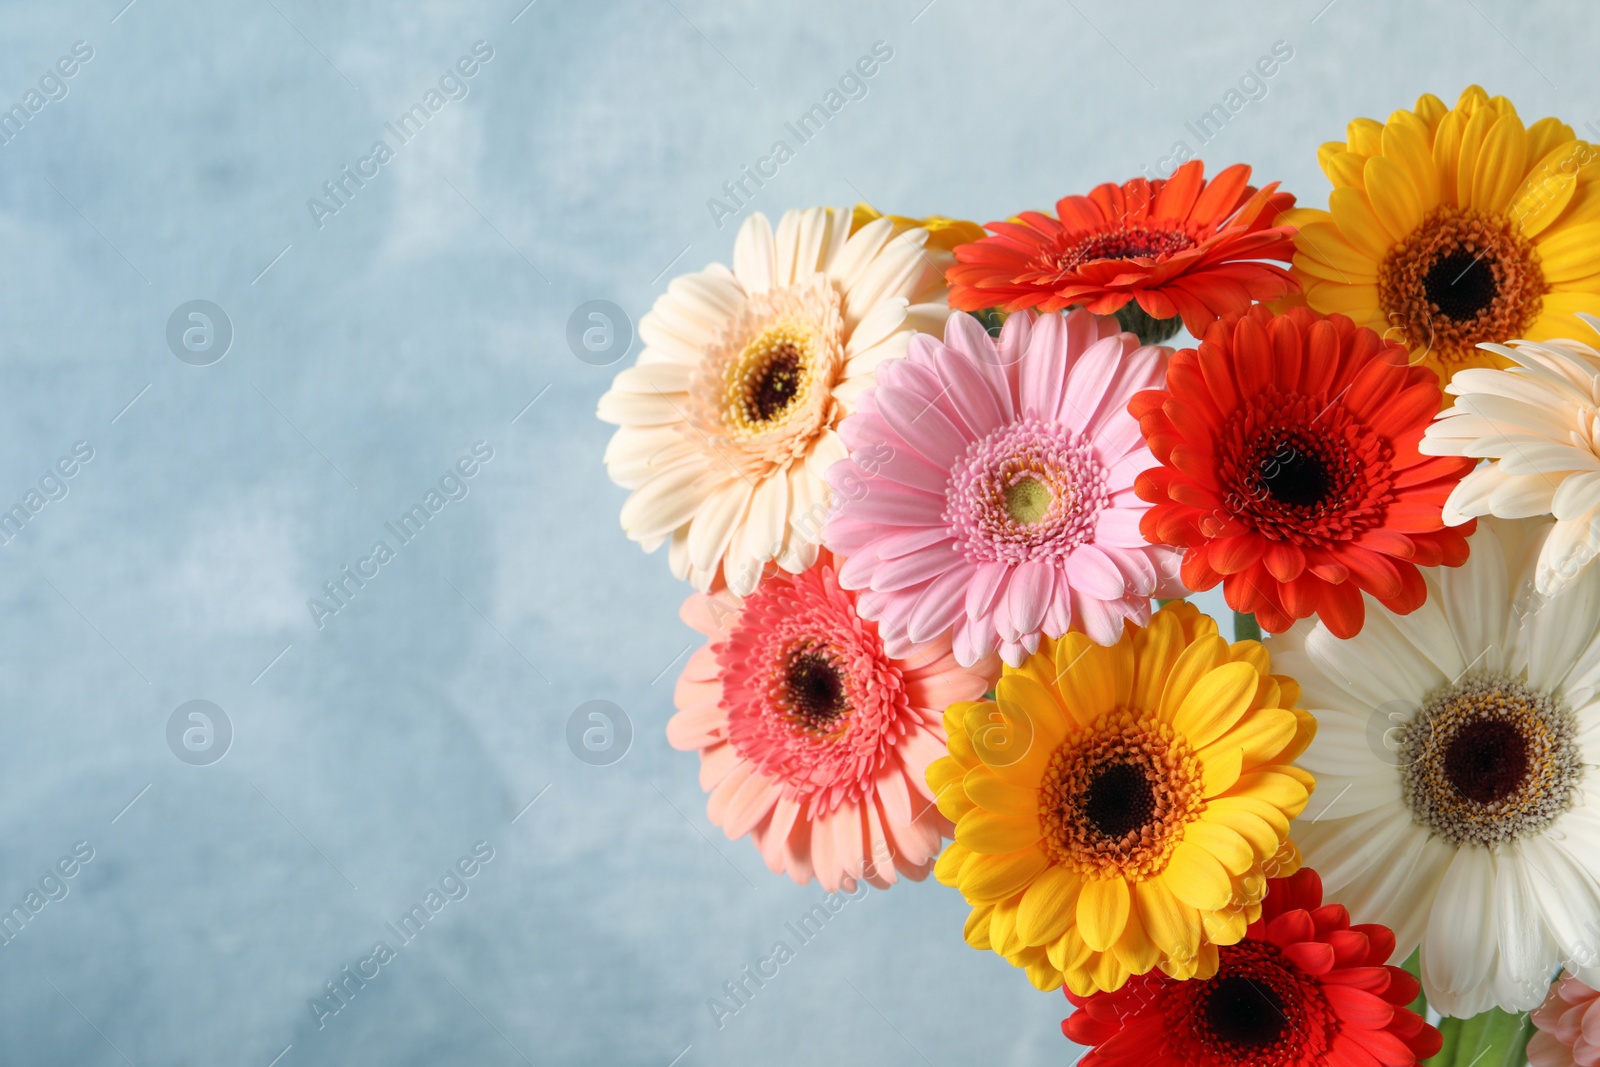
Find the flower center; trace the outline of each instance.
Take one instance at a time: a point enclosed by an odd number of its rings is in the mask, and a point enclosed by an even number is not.
[[[1034,477],[1025,475],[1020,477],[1005,490],[1004,499],[1005,509],[1010,518],[1019,524],[1030,525],[1039,521],[1044,517],[1053,501],[1050,491]]]
[[[1430,214],[1415,232],[1390,250],[1379,269],[1379,299],[1391,325],[1403,330],[1415,359],[1430,353],[1447,362],[1458,362],[1470,356],[1479,342],[1498,342],[1524,335],[1539,315],[1547,285],[1536,250],[1509,217],[1441,207]]]
[[[1573,716],[1555,699],[1502,672],[1479,672],[1430,693],[1414,718],[1399,731],[1403,795],[1417,822],[1455,844],[1497,845],[1539,833],[1571,806],[1582,769]]]
[[[811,384],[809,371],[816,342],[815,329],[807,324],[791,320],[774,324],[748,344],[727,370],[727,398],[724,418],[729,425],[747,429],[763,429],[780,422]]]
[[[1092,539],[1096,518],[1107,499],[1108,472],[1100,464],[1088,439],[1063,425],[1030,416],[997,429],[971,445],[953,465],[943,518],[951,527],[959,550],[971,561],[1019,563],[1036,557],[1067,557],[1077,545]]]
[[[839,587],[833,566],[818,566],[801,574],[769,573],[745,600],[725,638],[713,644],[722,707],[727,711],[727,740],[736,753],[782,787],[787,796],[808,798],[815,812],[824,813],[865,795],[905,734],[913,710],[904,674],[885,653],[875,625],[859,618],[853,597]]]
[[[1132,875],[1151,876],[1164,869],[1184,825],[1199,817],[1205,806],[1201,794],[1201,769],[1188,743],[1167,724],[1126,711],[1113,711],[1078,736],[1068,739],[1051,758],[1040,788],[1040,818],[1045,829],[1044,844],[1053,861],[1091,876]]]
[[[829,735],[835,733],[840,721],[849,711],[845,680],[842,672],[832,658],[805,645],[791,655],[783,682],[784,692],[781,699],[789,711],[792,724],[799,730],[814,734]]]
[[[1055,258],[1056,269],[1063,273],[1075,270],[1082,264],[1098,260],[1147,258],[1160,259],[1195,247],[1197,242],[1187,233],[1180,230],[1137,226],[1095,233],[1058,253]]]
[[[1339,1031],[1339,1022],[1319,984],[1297,966],[1276,946],[1266,940],[1248,940],[1219,948],[1219,967],[1213,979],[1179,983],[1183,995],[1175,999],[1167,1016],[1174,1035],[1189,1031],[1193,1060],[1200,1062],[1249,1064],[1255,1067],[1328,1062],[1327,1055]]]
[[[787,287],[749,295],[742,308],[705,345],[703,357],[691,376],[682,432],[690,442],[715,460],[719,469],[730,466],[744,478],[763,479],[807,456],[822,428],[835,424],[841,415],[832,391],[842,370],[845,332],[840,293],[828,277],[818,274]]]
[[[1155,812],[1156,802],[1155,791],[1143,768],[1133,763],[1114,763],[1104,765],[1093,772],[1082,798],[1082,813],[1096,833],[1105,838],[1120,838],[1147,825]]]
[[[1242,975],[1234,975],[1214,980],[1203,1010],[1205,1023],[1219,1043],[1239,1049],[1257,1050],[1276,1043],[1282,1036],[1287,1024],[1282,1002],[1270,987]]]
[[[1348,539],[1381,522],[1391,495],[1393,445],[1360,422],[1339,403],[1323,397],[1281,393],[1273,385],[1246,402],[1223,427],[1216,443],[1224,507],[1200,520],[1207,536],[1218,536],[1232,520],[1245,523],[1267,538],[1309,547]]]
[[[1266,457],[1259,462],[1260,482],[1270,496],[1279,503],[1293,507],[1310,507],[1321,503],[1328,497],[1333,486],[1332,475],[1322,458],[1303,448],[1297,448],[1291,440],[1284,440]]]

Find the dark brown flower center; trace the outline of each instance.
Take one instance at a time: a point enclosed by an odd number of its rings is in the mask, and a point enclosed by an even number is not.
[[[796,726],[812,732],[832,733],[849,708],[844,677],[837,664],[829,657],[819,652],[809,651],[793,656],[788,665],[784,679],[784,692],[791,716]]]
[[[1288,1023],[1282,1000],[1270,985],[1247,976],[1238,974],[1214,979],[1202,1009],[1206,1025],[1219,1043],[1242,1051],[1259,1050],[1277,1043],[1283,1036]]]
[[[1410,722],[1401,728],[1399,753],[1403,796],[1417,822],[1454,844],[1499,845],[1541,832],[1571,805],[1583,770],[1573,717],[1557,699],[1501,672],[1476,672],[1429,695]]]
[[[1294,507],[1311,507],[1322,503],[1329,495],[1334,483],[1332,475],[1323,459],[1304,447],[1296,447],[1292,441],[1284,440],[1258,462],[1260,481],[1266,492],[1278,503]]]
[[[773,349],[763,367],[751,378],[746,399],[746,414],[751,421],[759,423],[770,422],[782,415],[793,401],[799,390],[802,372],[802,355],[794,345],[787,343]]]
[[[1083,264],[1097,260],[1146,258],[1159,259],[1194,247],[1197,243],[1190,235],[1180,230],[1136,226],[1097,233],[1083,239],[1060,253],[1057,259],[1058,270],[1067,271],[1074,270]]]
[[[1097,833],[1107,838],[1118,839],[1147,825],[1155,814],[1156,804],[1155,790],[1141,767],[1133,763],[1111,763],[1093,771],[1080,803],[1082,815]]]

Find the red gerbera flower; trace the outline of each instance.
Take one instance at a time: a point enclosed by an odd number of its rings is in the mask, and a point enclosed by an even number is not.
[[[1338,638],[1358,633],[1364,621],[1363,591],[1399,615],[1421,607],[1427,591],[1418,566],[1458,566],[1466,560],[1473,523],[1446,528],[1440,515],[1447,495],[1476,462],[1472,458],[1423,456],[1417,447],[1441,400],[1437,378],[1428,368],[1408,364],[1406,349],[1336,314],[1325,318],[1302,307],[1277,316],[1259,306],[1211,325],[1198,348],[1179,351],[1169,363],[1165,389],[1138,393],[1129,406],[1160,465],[1140,474],[1134,486],[1139,497],[1155,504],[1140,522],[1146,539],[1186,548],[1181,573],[1184,584],[1197,592],[1223,583],[1226,600],[1236,611],[1253,612],[1267,631],[1283,632],[1297,619],[1317,615]]]
[[[1250,166],[1230,166],[1207,183],[1199,160],[1181,165],[1170,178],[1102,184],[1086,196],[1066,196],[1055,205],[1059,219],[1037,212],[1024,212],[1017,220],[987,224],[993,235],[955,248],[956,264],[946,270],[951,306],[971,312],[995,306],[1010,312],[1032,307],[1046,313],[1079,304],[1098,314],[1113,314],[1133,300],[1153,319],[1166,320],[1179,316],[1194,337],[1221,314],[1245,311],[1253,301],[1273,300],[1299,289],[1285,268],[1264,259],[1288,263],[1294,254],[1293,227],[1279,222],[1281,214],[1295,203],[1293,195],[1276,192],[1277,182],[1258,190],[1248,185]]]
[[[1078,1009],[1061,1024],[1069,1040],[1095,1047],[1081,1059],[1081,1067],[1110,1067],[1121,1063],[1141,1067],[1348,1067],[1406,1067],[1440,1051],[1441,1033],[1406,1007],[1419,995],[1419,982],[1402,968],[1385,965],[1396,945],[1392,931],[1377,923],[1352,926],[1342,905],[1322,905],[1322,884],[1314,871],[1304,867],[1291,877],[1271,880],[1259,919],[1248,926],[1243,941],[1219,949],[1215,977],[1180,981],[1155,971],[1133,978],[1118,991],[1081,997],[1065,992]]]

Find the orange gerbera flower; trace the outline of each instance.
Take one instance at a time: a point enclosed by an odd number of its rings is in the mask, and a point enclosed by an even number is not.
[[[1294,256],[1293,229],[1279,217],[1295,203],[1292,194],[1277,192],[1277,182],[1258,190],[1248,184],[1250,168],[1240,163],[1224,170],[1207,183],[1200,160],[1181,165],[1170,178],[1101,184],[1087,196],[1067,196],[1056,203],[1057,219],[1038,212],[1025,212],[1012,221],[989,223],[993,235],[955,248],[956,264],[947,271],[951,306],[972,312],[994,306],[1010,312],[1032,307],[1046,313],[1079,304],[1098,314],[1118,313],[1133,301],[1152,320],[1179,319],[1194,337],[1222,314],[1244,312],[1252,302],[1274,300],[1299,289],[1284,266]],[[1160,340],[1176,332],[1174,321]]]
[[[1364,625],[1364,592],[1397,615],[1421,608],[1427,592],[1419,567],[1459,566],[1466,560],[1472,524],[1447,528],[1441,515],[1445,500],[1476,460],[1422,455],[1417,449],[1440,401],[1437,379],[1425,368],[1408,365],[1406,349],[1341,315],[1321,316],[1303,307],[1276,316],[1260,305],[1212,324],[1198,348],[1179,351],[1170,360],[1165,389],[1141,392],[1129,404],[1159,465],[1139,473],[1134,489],[1152,505],[1140,523],[1147,540],[1185,548],[1181,572],[1184,585],[1199,592],[1223,583],[1226,601],[1237,611],[1255,613],[1263,629],[1282,633],[1297,619],[1316,615],[1339,639],[1353,637]]]

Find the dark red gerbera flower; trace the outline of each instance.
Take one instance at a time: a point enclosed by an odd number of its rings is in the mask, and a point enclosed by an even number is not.
[[[1140,522],[1146,539],[1186,548],[1180,576],[1196,592],[1223,583],[1226,600],[1236,611],[1253,612],[1264,629],[1278,633],[1313,613],[1340,639],[1356,635],[1364,621],[1363,591],[1397,614],[1409,613],[1423,604],[1427,590],[1418,566],[1458,566],[1466,560],[1473,523],[1447,528],[1440,517],[1445,498],[1476,461],[1470,458],[1423,456],[1417,447],[1442,398],[1437,378],[1428,368],[1409,365],[1406,349],[1338,314],[1325,317],[1300,307],[1277,316],[1261,305],[1211,325],[1198,348],[1179,351],[1169,363],[1165,389],[1140,392],[1129,404],[1159,465],[1140,474],[1134,487],[1141,498],[1155,504]]]
[[[1396,944],[1392,931],[1377,923],[1352,926],[1343,905],[1322,905],[1322,884],[1314,871],[1305,867],[1289,878],[1271,879],[1259,919],[1248,927],[1243,941],[1220,948],[1215,977],[1180,981],[1155,971],[1133,978],[1118,991],[1081,997],[1065,992],[1077,1010],[1061,1024],[1069,1040],[1094,1047],[1080,1061],[1082,1067],[1371,1067],[1408,1067],[1440,1050],[1441,1033],[1406,1007],[1419,995],[1419,982],[1402,968],[1385,965]]]
[[[1153,320],[1180,318],[1194,337],[1221,314],[1246,310],[1253,301],[1268,301],[1299,290],[1285,267],[1294,256],[1293,226],[1281,223],[1280,215],[1294,204],[1293,195],[1276,192],[1276,182],[1259,190],[1248,185],[1250,167],[1238,163],[1205,182],[1203,163],[1197,160],[1181,165],[1170,178],[1101,184],[1087,196],[1067,196],[1056,203],[1058,219],[1030,210],[1012,221],[987,224],[993,235],[955,248],[956,264],[946,270],[951,306],[971,312],[997,306],[1009,312],[1032,307],[1044,313],[1079,304],[1098,314],[1116,313],[1132,300]]]

